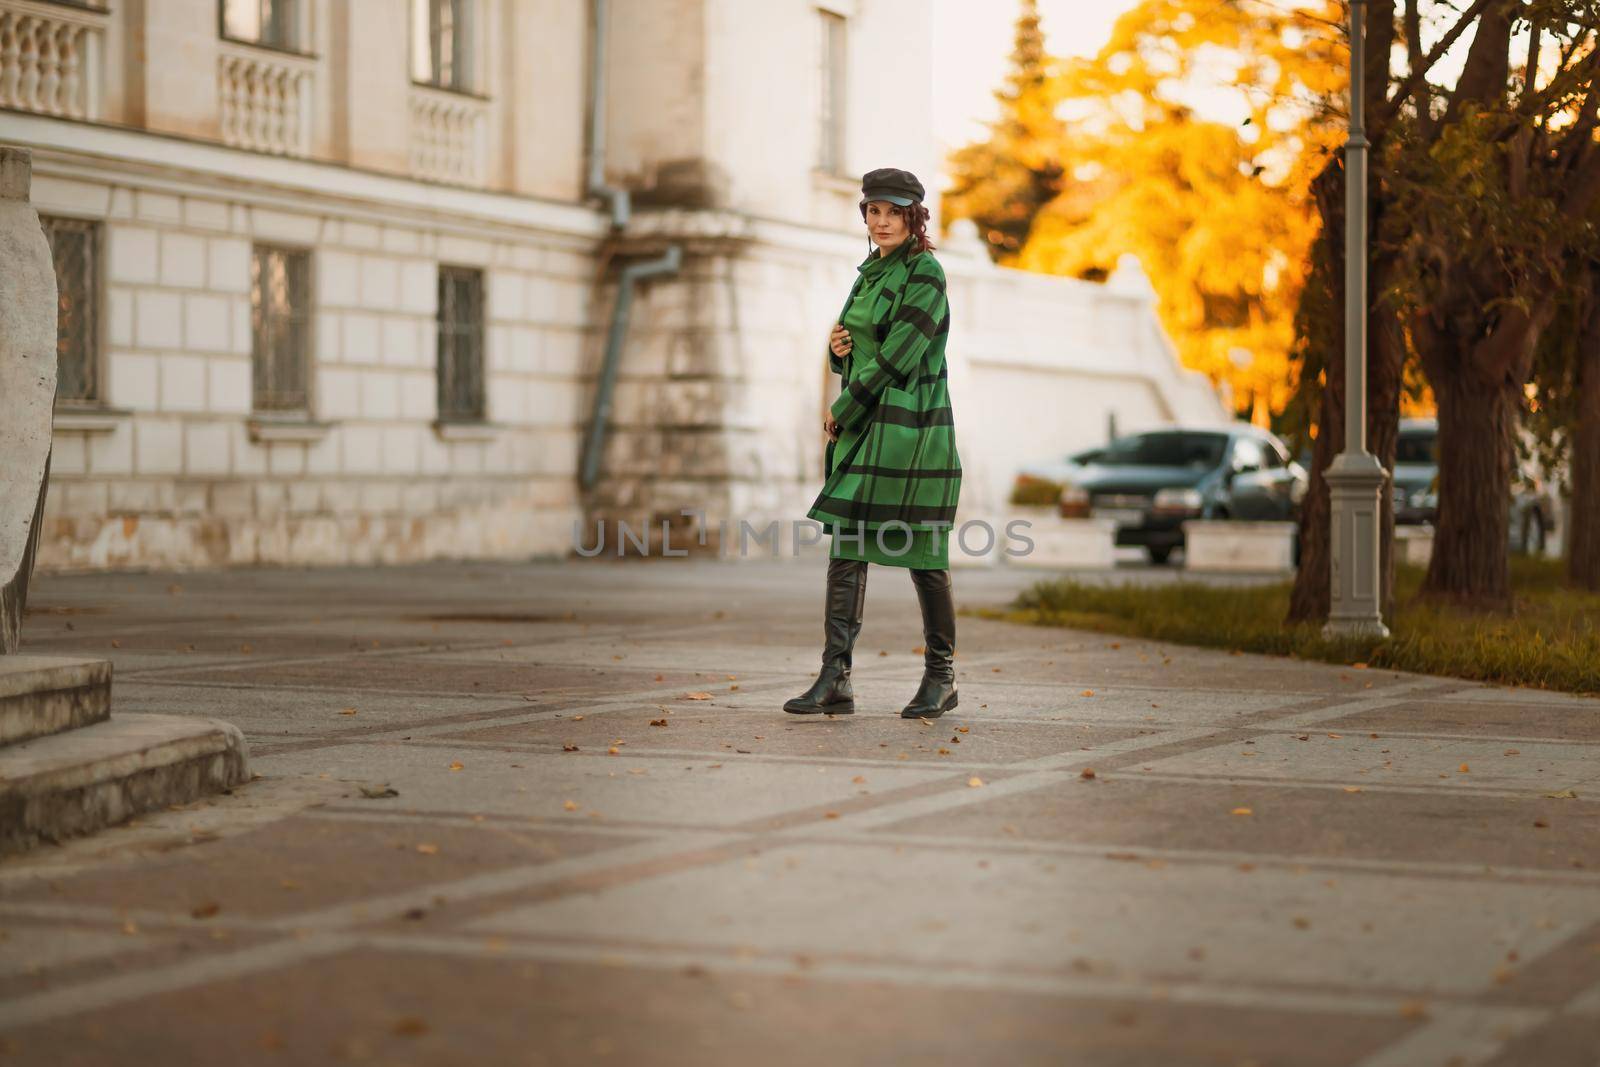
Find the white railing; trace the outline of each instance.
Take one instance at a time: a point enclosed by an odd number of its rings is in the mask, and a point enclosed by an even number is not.
[[[487,102],[475,97],[413,85],[410,97],[410,167],[415,177],[472,185],[483,185],[486,167]]]
[[[0,3],[0,106],[75,119],[99,119],[104,13],[91,9],[40,10],[38,5]]]
[[[236,147],[282,155],[305,156],[309,151],[311,135],[312,88],[315,65],[314,59],[223,42],[219,59],[219,83],[222,141]]]

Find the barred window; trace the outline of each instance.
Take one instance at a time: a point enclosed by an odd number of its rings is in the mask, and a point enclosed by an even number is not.
[[[449,422],[476,422],[485,419],[484,328],[484,278],[481,269],[442,266],[439,271],[437,326],[437,392],[439,420]]]
[[[291,51],[303,50],[304,45],[300,22],[301,16],[301,0],[222,0],[220,7],[221,35],[228,39]]]
[[[846,18],[833,12],[818,10],[820,35],[819,34],[816,96],[819,116],[817,169],[832,174],[842,174],[844,170],[844,99],[846,88]]]
[[[98,403],[101,399],[98,314],[100,293],[99,274],[100,224],[94,221],[48,216],[40,216],[51,249],[58,293],[57,334],[58,381],[56,402],[70,406]]]
[[[472,90],[475,82],[473,38],[474,0],[412,0],[412,77],[416,82],[459,91]]]
[[[309,252],[259,244],[253,248],[251,267],[253,406],[258,411],[308,411],[310,289],[309,284]]]

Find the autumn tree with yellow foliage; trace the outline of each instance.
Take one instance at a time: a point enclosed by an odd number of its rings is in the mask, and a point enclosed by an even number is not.
[[[1289,361],[1295,338],[1294,316],[1308,256],[1319,222],[1308,192],[1310,180],[1342,141],[1342,128],[1328,106],[1345,84],[1333,31],[1340,7],[1326,0],[1309,0],[1298,9],[1244,0],[1146,0],[1118,19],[1110,39],[1093,58],[1050,61],[1050,77],[1020,80],[1030,91],[1001,96],[1003,116],[989,145],[965,148],[951,159],[958,195],[944,201],[944,218],[974,217],[982,232],[993,228],[985,214],[990,200],[1005,200],[1003,183],[973,169],[991,147],[1017,139],[1017,129],[1045,130],[1041,113],[1060,123],[1056,151],[1062,172],[1060,193],[1038,210],[1016,255],[998,260],[1024,269],[1091,279],[1105,278],[1125,252],[1138,256],[1156,288],[1160,316],[1184,364],[1230,386],[1239,414],[1265,425],[1286,408],[1295,387]],[[1034,13],[1026,3],[1018,37]]]

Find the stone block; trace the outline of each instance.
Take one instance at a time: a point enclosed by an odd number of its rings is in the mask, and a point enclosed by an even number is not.
[[[952,559],[958,554],[976,557],[994,556],[1005,564],[1024,567],[1065,569],[1108,569],[1114,566],[1115,523],[1107,519],[1064,519],[1048,508],[1025,514],[1018,509],[1018,514],[1001,516],[1005,521],[996,522],[994,517],[979,516],[988,527],[972,526],[963,534],[955,531],[960,540],[952,543]],[[1013,518],[1023,519],[1032,525],[1016,528],[1014,535],[1009,535],[1006,523]],[[1021,555],[1004,555],[1007,547]],[[1032,540],[1031,548],[1022,538]]]
[[[208,410],[217,413],[245,413],[250,410],[252,402],[252,366],[247,358],[229,357],[213,357],[207,360],[208,376]]]
[[[1394,546],[1395,556],[1398,562],[1415,566],[1425,567],[1429,564],[1435,536],[1434,527],[1427,525],[1396,525],[1394,531]]]
[[[352,312],[344,313],[342,346],[343,360],[348,363],[379,363],[381,354],[381,321],[378,315],[367,312]]]
[[[146,354],[114,351],[107,356],[108,385],[107,398],[110,403],[122,408],[152,410],[159,406],[160,357]]]
[[[1296,529],[1295,524],[1286,522],[1214,521],[1193,520],[1183,523],[1184,536],[1185,569],[1200,571],[1241,572],[1281,572],[1293,569],[1293,546]]]
[[[206,371],[207,360],[202,356],[168,354],[160,357],[160,408],[165,411],[201,411],[205,409],[207,392]]]
[[[185,470],[189,475],[219,475],[229,473],[231,469],[230,442],[227,424],[215,422],[191,422],[184,426]]]
[[[138,346],[144,348],[173,349],[182,346],[182,306],[179,294],[156,290],[140,290],[135,297],[135,338]]]
[[[423,355],[418,346],[418,333],[415,322],[410,319],[391,315],[384,317],[382,324],[382,362],[397,366],[417,366],[423,362]]]
[[[134,295],[132,291],[122,286],[114,285],[108,287],[106,304],[107,318],[107,339],[110,345],[124,347],[134,345]]]
[[[504,270],[489,271],[486,316],[491,322],[520,321],[524,315],[524,297],[526,282],[522,275]]]
[[[338,419],[358,417],[362,414],[362,395],[361,384],[365,375],[359,371],[323,366],[318,369],[316,380],[316,400],[319,416],[326,419]]]
[[[399,309],[411,314],[433,316],[437,314],[437,268],[432,262],[418,260],[408,260],[401,263],[399,279]]]
[[[359,373],[361,410],[363,416],[370,419],[393,419],[399,416],[399,380],[397,375],[390,372],[366,371]]]
[[[133,451],[134,431],[131,424],[125,422],[109,433],[92,435],[89,440],[89,472],[96,476],[123,475],[131,473],[133,465]]]
[[[112,665],[109,661],[56,656],[11,655],[0,658],[0,747],[51,735],[106,720],[110,713]]]
[[[397,307],[399,298],[399,267],[396,260],[382,256],[362,256],[360,262],[360,302],[363,307],[379,310],[392,310]]]
[[[241,731],[226,722],[187,716],[122,715],[59,734],[26,741],[0,749],[0,808],[9,816],[0,825],[0,852],[16,852],[46,841],[58,841],[120,822],[139,812],[192,801],[203,794],[230,788],[249,780],[248,750]]]
[[[248,241],[238,238],[210,238],[207,243],[208,267],[208,287],[215,291],[233,293],[248,293],[250,288],[250,259],[251,249]]]
[[[158,240],[156,231],[145,228],[114,224],[109,227],[107,237],[107,277],[110,282],[136,284],[154,283],[158,276]]]
[[[185,347],[191,351],[226,353],[231,351],[230,329],[231,317],[229,302],[225,297],[203,294],[188,294],[183,297]]]
[[[185,233],[163,232],[160,236],[160,281],[163,285],[184,288],[198,288],[205,286],[207,274],[207,256],[206,243],[203,238]]]
[[[178,197],[146,190],[136,191],[135,204],[135,211],[138,217],[147,220],[173,224],[180,223],[182,219],[181,203]]]
[[[325,250],[318,253],[316,269],[318,307],[348,308],[357,306],[360,298],[360,257],[350,253],[330,250]]]
[[[228,230],[230,223],[229,205],[223,202],[192,197],[186,197],[183,203],[183,216],[185,225],[192,228],[219,230]]]
[[[142,417],[135,421],[135,468],[140,475],[161,474],[176,474],[182,471],[183,458],[182,423],[179,419]]]
[[[384,472],[403,474],[413,474],[418,471],[420,463],[419,438],[427,431],[418,426],[389,426],[382,429],[382,456]]]
[[[289,213],[257,207],[250,209],[251,233],[267,242],[282,242],[308,246],[315,245],[319,240],[321,220],[314,216]]]

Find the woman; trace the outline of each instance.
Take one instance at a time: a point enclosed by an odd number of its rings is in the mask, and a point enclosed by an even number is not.
[[[830,368],[841,375],[841,391],[823,422],[826,435],[825,484],[807,515],[823,523],[832,536],[827,580],[825,638],[821,673],[809,689],[783,705],[789,713],[849,714],[855,711],[851,677],[853,643],[862,625],[867,563],[908,568],[918,595],[925,639],[925,670],[916,694],[900,714],[905,718],[936,718],[958,704],[953,667],[955,621],[948,556],[961,480],[944,360],[949,321],[944,271],[931,254],[923,185],[908,171],[885,167],[864,175],[860,208],[872,247],[829,340]]]

